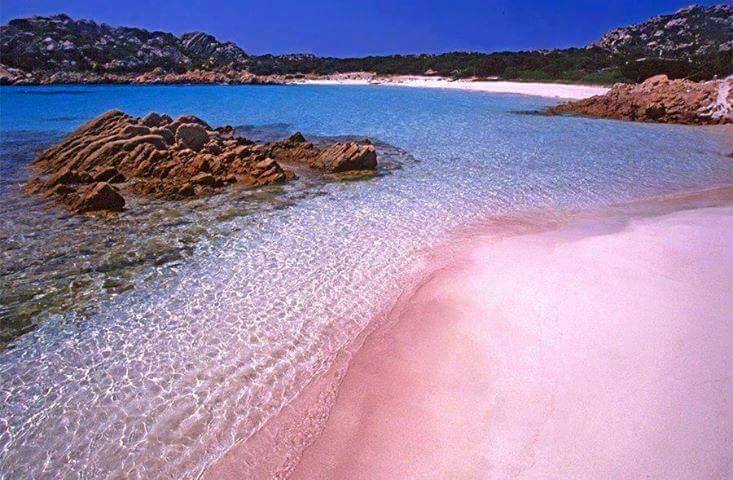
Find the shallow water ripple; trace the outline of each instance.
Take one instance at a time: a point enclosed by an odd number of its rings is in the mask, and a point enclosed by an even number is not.
[[[3,95],[3,129],[9,131],[8,118],[23,124],[21,110],[33,112],[26,128],[46,128],[40,102],[58,119],[68,115],[67,102],[88,117],[114,105],[140,115],[150,110],[197,113],[212,123],[267,125],[284,123],[302,131],[325,135],[358,134],[380,139],[409,151],[418,161],[375,180],[323,184],[313,195],[299,190],[284,196],[286,208],[277,200],[241,215],[223,208],[216,214],[224,219],[213,223],[192,204],[183,217],[162,215],[121,234],[134,252],[145,251],[137,242],[143,229],[159,228],[158,242],[170,246],[185,236],[189,228],[205,227],[192,252],[157,275],[155,264],[139,273],[149,279],[114,297],[89,296],[92,315],[58,310],[0,354],[0,472],[9,478],[192,478],[239,440],[249,436],[302,389],[308,381],[328,367],[335,354],[403,291],[410,271],[419,271],[420,256],[453,232],[487,216],[533,209],[578,209],[730,181],[733,167],[722,155],[720,131],[512,114],[508,112],[541,108],[547,101],[523,97],[388,88],[272,87],[103,87],[85,89],[82,95]],[[7,223],[2,233],[24,247],[26,239]],[[88,235],[109,235],[111,231],[95,223]],[[28,268],[18,264],[2,276],[23,274]],[[90,248],[81,241],[66,254]],[[92,255],[95,262],[114,263],[114,259]],[[249,206],[253,197],[231,200]]]

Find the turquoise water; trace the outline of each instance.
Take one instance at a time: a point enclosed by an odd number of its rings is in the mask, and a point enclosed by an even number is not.
[[[422,255],[457,231],[488,217],[538,209],[583,209],[675,192],[731,183],[733,164],[724,155],[724,133],[718,129],[640,124],[530,114],[555,102],[534,97],[392,87],[294,86],[290,87],[204,86],[158,87],[97,87],[1,88],[0,93],[0,239],[7,247],[1,254],[2,291],[0,317],[6,323],[23,318],[40,318],[0,354],[0,476],[43,478],[192,478],[239,440],[246,438],[296,395],[308,381],[328,367],[335,354],[406,288],[410,272],[419,272]],[[358,135],[384,142],[406,152],[401,168],[369,181],[319,184],[241,192],[204,201],[173,205],[148,200],[111,222],[71,217],[19,192],[34,154],[87,120],[113,107],[139,116],[151,111],[196,114],[212,124],[245,125],[258,135],[282,136],[298,130],[312,136]],[[32,304],[50,305],[41,312],[28,307]]]

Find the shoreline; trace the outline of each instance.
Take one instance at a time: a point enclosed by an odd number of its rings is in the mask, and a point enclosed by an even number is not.
[[[474,242],[464,255],[429,279],[395,312],[399,319],[393,328],[370,337],[351,363],[324,431],[303,455],[291,478],[444,478],[450,475],[476,479],[488,473],[497,478],[597,477],[710,478],[723,475],[732,450],[726,441],[733,430],[732,422],[724,420],[726,391],[731,392],[727,372],[731,357],[726,346],[731,330],[726,314],[733,305],[733,296],[725,283],[730,274],[730,240],[724,240],[733,223],[733,208],[727,205],[631,220],[626,224],[577,225],[503,240]]]
[[[552,315],[542,319],[539,331],[533,322],[521,322],[510,329],[515,315],[529,308],[515,292],[530,292],[543,284],[535,278],[538,264],[565,248],[564,260],[575,257],[578,244],[592,268],[582,268],[577,261],[561,261],[563,276],[567,268],[596,278],[610,269],[621,276],[637,262],[643,265],[652,261],[655,281],[648,289],[671,299],[661,254],[647,258],[650,235],[639,236],[640,231],[654,232],[654,244],[669,240],[682,249],[680,229],[694,233],[697,224],[700,241],[712,232],[713,242],[726,238],[713,230],[725,232],[733,223],[733,188],[717,188],[608,208],[605,212],[534,219],[491,223],[501,234],[471,231],[430,255],[431,268],[404,293],[393,308],[381,316],[342,353],[328,372],[313,381],[302,393],[252,437],[234,447],[208,469],[202,478],[278,477],[319,478],[389,478],[461,471],[469,478],[490,471],[509,475],[529,465],[528,443],[548,424],[559,403],[546,402],[558,393],[536,373],[543,368],[541,363],[519,363],[523,373],[516,376],[500,374],[507,363],[545,345],[544,330],[563,333],[571,326],[553,325]],[[586,434],[585,442],[603,440],[583,430],[573,408],[563,410],[563,422],[571,422],[579,431],[566,430],[552,442],[571,442],[565,446],[578,457],[603,463],[590,470],[567,469],[568,465],[556,464],[540,473],[535,470],[525,475],[531,479],[542,475],[628,473],[584,450],[572,438]],[[573,327],[589,327],[577,339],[590,356],[603,352],[603,341],[592,339],[597,326],[575,317]],[[505,305],[498,301],[488,311],[511,313],[485,323],[487,298],[477,293],[495,284],[513,284],[501,290]],[[635,252],[636,259],[627,259],[615,267],[605,252],[615,243]],[[514,400],[503,403],[501,423],[491,409],[483,410],[475,405],[489,405],[498,394]],[[623,320],[606,313],[608,325],[620,320],[627,328],[638,328],[638,316],[628,314]],[[618,425],[606,430],[609,441],[626,432],[625,420],[619,411]],[[622,349],[627,341],[639,350],[625,352],[636,359],[648,345],[625,338],[613,347]],[[550,272],[539,275],[560,289],[556,265],[543,265]],[[661,399],[640,395],[625,399],[641,408]],[[600,380],[584,385],[599,395],[614,389]],[[685,252],[700,261],[705,245],[692,242]],[[563,373],[586,382],[581,364],[574,364]],[[558,300],[555,291],[542,293],[537,300],[554,312],[549,303]],[[529,343],[509,331],[515,328],[534,330]],[[590,292],[598,303],[606,302],[602,286]],[[582,292],[565,280],[566,293],[577,296]],[[521,405],[527,395],[532,396],[527,412],[513,405]],[[489,433],[491,440],[506,442],[505,449],[482,439]],[[603,332],[608,338],[622,334],[624,328]],[[674,308],[662,303],[652,306],[668,313]],[[631,364],[621,362],[612,375],[617,375]],[[639,374],[640,390],[651,379]],[[650,342],[666,332],[664,328],[644,341]],[[596,413],[603,409],[615,407],[609,398]],[[716,215],[729,221],[715,227]],[[549,362],[559,352],[544,352]],[[577,402],[574,396],[564,395],[564,402]],[[660,326],[653,321],[642,324],[652,329]],[[444,449],[446,439],[458,448]],[[723,248],[711,249],[715,255],[723,255]],[[551,443],[532,441],[552,450]],[[731,328],[713,318],[718,328]],[[687,275],[702,279],[693,268]],[[730,294],[719,302],[731,305]],[[655,468],[652,454],[646,467]],[[669,343],[659,346],[661,350],[675,347]],[[491,462],[473,462],[478,458],[490,458]],[[492,342],[492,338],[505,338],[499,345]],[[646,267],[635,273],[649,276]],[[635,304],[643,315],[643,301]],[[639,278],[626,278],[638,286]],[[697,428],[692,418],[688,428]],[[575,350],[562,355],[578,355]],[[633,473],[644,474],[643,467]]]
[[[95,86],[109,85],[130,86],[276,86],[309,85],[365,86],[369,85],[458,90],[491,93],[515,94],[559,99],[578,100],[604,94],[610,90],[607,86],[561,83],[522,81],[463,79],[454,80],[443,77],[411,76],[398,75],[390,76],[378,76],[366,73],[356,72],[355,73],[341,74],[318,77],[290,78],[283,76],[259,77],[249,77],[240,80],[213,77],[206,80],[188,77],[155,79],[138,77],[123,78],[95,81],[65,81],[9,84],[0,86],[17,88],[26,87]]]
[[[501,80],[477,80],[469,79],[453,80],[442,77],[410,76],[397,76],[381,77],[369,75],[347,74],[299,81],[295,81],[296,84],[315,85],[367,85],[396,86],[418,88],[427,88],[450,89],[491,93],[498,93],[517,94],[550,98],[567,99],[583,99],[604,94],[611,89],[603,86],[542,82],[507,81]]]

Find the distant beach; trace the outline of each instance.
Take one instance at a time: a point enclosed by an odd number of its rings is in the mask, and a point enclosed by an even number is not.
[[[377,76],[367,73],[329,75],[321,78],[301,80],[296,83],[327,85],[381,85],[426,88],[454,89],[492,93],[504,93],[528,95],[551,98],[572,99],[582,99],[606,93],[609,89],[603,86],[540,82],[526,82],[491,80],[462,79],[456,80],[440,77],[418,76]]]

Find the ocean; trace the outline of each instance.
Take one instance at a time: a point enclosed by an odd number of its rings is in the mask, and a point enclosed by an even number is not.
[[[236,443],[250,437],[331,365],[337,355],[387,310],[416,281],[432,248],[491,218],[546,212],[575,212],[681,192],[729,185],[733,172],[722,128],[645,124],[537,114],[557,100],[515,95],[381,86],[300,86],[97,86],[1,87],[0,92],[0,244],[0,478],[195,478]],[[215,126],[230,124],[256,139],[280,138],[299,130],[310,138],[347,136],[373,139],[389,165],[378,177],[345,182],[322,182],[302,179],[290,185],[240,191],[179,203],[135,199],[133,208],[113,219],[75,217],[21,192],[34,156],[81,124],[114,107],[140,117],[151,111],[176,115],[193,113]]]

